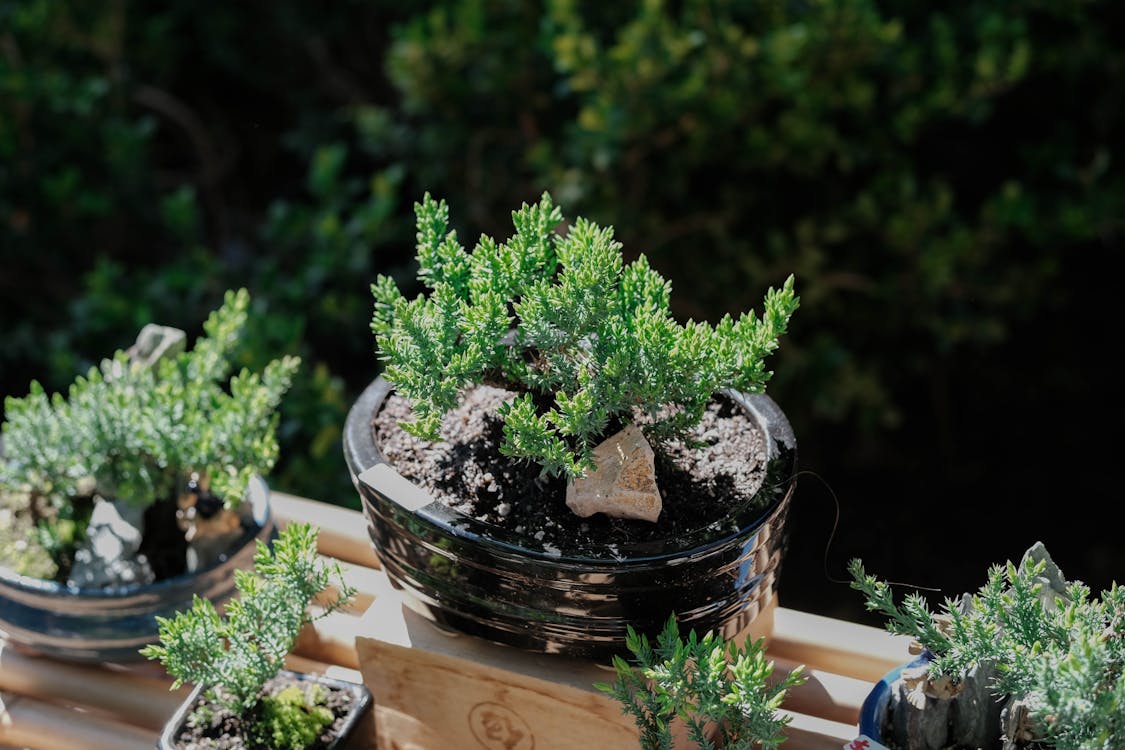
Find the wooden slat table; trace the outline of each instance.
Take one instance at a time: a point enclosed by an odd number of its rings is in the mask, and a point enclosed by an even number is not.
[[[33,750],[148,750],[154,746],[160,729],[187,693],[188,687],[169,693],[170,680],[156,664],[142,663],[126,667],[77,665],[21,654],[0,640],[0,748],[29,748]],[[785,750],[838,750],[855,736],[858,710],[872,683],[907,657],[906,640],[873,628],[778,607],[768,652],[779,669],[788,670],[799,664],[806,665],[809,681],[791,692],[783,708],[793,716]],[[320,554],[344,562],[349,581],[360,591],[352,606],[307,627],[287,661],[289,667],[362,683],[355,643],[363,616],[388,587],[366,535],[366,523],[358,512],[275,492],[272,505],[280,522],[307,521],[321,526]],[[406,717],[384,717],[380,727],[384,735],[415,731]],[[381,734],[379,748],[399,746]],[[401,746],[424,747],[424,742],[413,737]]]

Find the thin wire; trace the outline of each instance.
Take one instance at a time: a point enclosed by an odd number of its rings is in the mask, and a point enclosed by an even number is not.
[[[836,578],[829,573],[829,556],[831,547],[840,522],[840,512],[841,504],[835,491],[827,481],[816,472],[809,470],[802,470],[792,476],[789,481],[793,480],[805,475],[815,478],[828,492],[834,503],[835,515],[834,521],[825,546],[822,563],[824,575],[829,582],[837,584],[850,585],[852,581]],[[906,582],[886,581],[887,585],[897,587],[933,592],[941,592],[941,588],[922,586]]]

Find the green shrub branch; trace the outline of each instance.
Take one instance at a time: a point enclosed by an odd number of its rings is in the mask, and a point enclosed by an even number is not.
[[[785,740],[781,732],[790,720],[778,712],[788,689],[804,682],[801,666],[780,679],[773,679],[773,663],[767,660],[761,640],[740,647],[711,632],[699,638],[694,631],[682,639],[674,617],[670,617],[655,644],[629,627],[626,646],[633,655],[633,664],[620,657],[614,657],[615,682],[594,686],[616,699],[639,727],[642,750],[673,750],[673,721],[683,722],[690,740],[701,750],[726,749],[776,748]]]
[[[859,560],[851,561],[852,587],[865,594],[867,608],[888,615],[888,631],[913,637],[934,654],[931,675],[951,677],[956,683],[978,665],[994,667],[996,676],[990,688],[997,697],[1015,696],[1029,708],[1037,739],[1058,750],[1103,750],[1125,745],[1125,589],[1115,584],[1099,598],[1092,598],[1089,588],[1077,581],[1066,584],[1064,593],[1047,591],[1046,560],[993,566],[979,592],[962,600],[946,599],[939,613],[931,612],[922,597],[912,594],[896,605],[888,585],[867,574]]]
[[[87,491],[90,478],[95,481],[94,490],[103,496],[142,505],[173,497],[180,483],[194,471],[209,478],[212,490],[232,506],[240,503],[251,475],[267,473],[277,460],[277,408],[299,365],[299,359],[290,356],[270,362],[260,373],[244,369],[230,378],[230,357],[246,322],[249,295],[245,289],[226,293],[223,305],[209,316],[193,349],[150,366],[130,361],[123,351],[75,381],[65,397],[57,393],[50,396],[34,381],[27,397],[5,399],[4,460],[0,465],[0,486],[49,498],[58,506]]]
[[[643,417],[645,434],[657,440],[680,436],[700,421],[710,398],[726,388],[760,393],[773,373],[765,369],[765,358],[775,350],[798,303],[791,276],[781,288],[767,291],[760,318],[750,311],[735,319],[726,314],[715,326],[705,322],[676,323],[669,310],[670,284],[651,268],[643,255],[626,265],[612,229],[580,218],[560,233],[564,215],[545,192],[539,202],[512,212],[515,234],[504,243],[483,235],[470,254],[448,228],[448,206],[428,195],[416,206],[419,277],[430,292],[408,301],[389,277],[380,276],[372,286],[376,306],[372,325],[388,379],[413,403],[414,418],[402,426],[416,436],[436,440],[442,415],[456,405],[459,394],[471,384],[500,383],[518,393],[503,409],[505,454],[538,462],[545,474],[578,476],[593,467],[591,453],[610,425]]]
[[[171,618],[158,618],[160,645],[147,646],[140,652],[149,659],[159,660],[175,679],[172,690],[187,682],[206,686],[205,694],[212,701],[241,716],[251,716],[261,700],[262,725],[251,728],[250,735],[269,738],[269,746],[302,750],[326,723],[324,710],[319,710],[317,696],[306,692],[302,698],[290,690],[275,696],[262,696],[263,685],[277,674],[304,625],[344,606],[356,591],[345,581],[339,563],[326,564],[316,554],[319,529],[309,524],[289,524],[270,547],[259,541],[253,571],[234,571],[238,596],[226,604],[224,617],[219,615],[211,601],[195,596],[192,608]],[[331,586],[336,592],[330,604],[315,618],[309,615],[309,605],[315,595]]]

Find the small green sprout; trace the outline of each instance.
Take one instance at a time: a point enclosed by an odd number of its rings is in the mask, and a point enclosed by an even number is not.
[[[700,639],[693,630],[684,641],[674,617],[669,618],[654,647],[645,637],[628,628],[627,647],[633,655],[635,667],[619,656],[612,661],[618,676],[614,683],[594,686],[622,703],[624,713],[632,716],[640,732],[642,750],[673,750],[673,720],[682,720],[690,740],[703,750],[719,747],[729,750],[774,749],[784,742],[782,731],[790,719],[778,712],[787,690],[804,682],[801,666],[779,680],[772,680],[774,664],[766,659],[761,640],[740,647],[710,632]]]
[[[306,736],[316,737],[331,718],[315,693],[284,691],[275,696],[262,696],[263,686],[277,674],[304,625],[345,605],[356,591],[345,581],[339,563],[327,564],[317,556],[318,529],[308,524],[289,524],[270,547],[259,541],[254,570],[234,572],[238,597],[226,604],[225,616],[220,616],[210,601],[196,596],[192,608],[171,618],[158,618],[160,645],[150,645],[140,651],[147,658],[160,661],[175,679],[172,690],[187,682],[204,685],[206,698],[242,717],[252,717],[258,710],[262,719],[248,730],[254,736],[271,738],[269,746],[299,750],[307,746]],[[308,607],[314,596],[332,586],[336,594],[317,618],[310,617]]]

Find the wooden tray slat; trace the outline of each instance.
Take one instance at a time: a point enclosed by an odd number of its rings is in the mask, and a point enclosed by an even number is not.
[[[129,671],[68,663],[45,658],[23,655],[0,640],[0,690],[24,696],[36,697],[50,702],[80,705],[138,727],[159,730],[190,691],[185,687],[176,692],[169,691],[172,680],[141,665],[135,670]]]
[[[320,527],[319,548],[323,554],[369,568],[378,569],[382,567],[368,537],[366,520],[360,512],[275,491],[271,496],[271,509],[281,526],[291,520],[312,523]]]
[[[385,657],[396,661],[399,671],[421,681],[414,685],[404,682],[391,688],[422,703],[448,689],[422,674],[432,666],[431,677],[460,662],[443,657],[456,656],[472,667],[461,666],[443,676],[452,683],[468,679],[493,686],[499,695],[519,693],[533,705],[542,698],[534,681],[521,682],[518,674],[548,676],[553,691],[566,691],[574,711],[566,721],[559,717],[557,731],[573,743],[573,737],[597,726],[608,732],[627,731],[621,717],[595,701],[589,681],[613,679],[610,672],[576,664],[571,675],[560,660],[493,646],[468,636],[449,636],[407,610],[394,615],[399,597],[388,582],[371,547],[362,513],[275,492],[272,506],[280,524],[304,520],[321,526],[320,554],[344,563],[346,579],[360,592],[351,606],[305,628],[286,664],[290,667],[361,682],[355,636],[386,642]],[[9,746],[45,750],[68,748],[152,749],[157,731],[180,703],[188,688],[171,694],[158,665],[143,664],[127,670],[64,663],[18,653],[0,640],[0,750]],[[907,657],[907,640],[864,626],[777,607],[770,609],[774,625],[767,652],[780,671],[805,663],[809,681],[790,692],[783,708],[792,715],[786,750],[836,750],[856,736],[855,719],[871,684]],[[443,750],[438,717],[411,716],[387,706],[379,706],[380,748],[399,750]],[[332,591],[317,601],[322,606]],[[606,746],[591,739],[591,747]]]
[[[75,708],[55,705],[33,698],[0,692],[0,743],[39,750],[152,750],[157,740],[157,732],[136,727],[129,724],[82,712]]]

